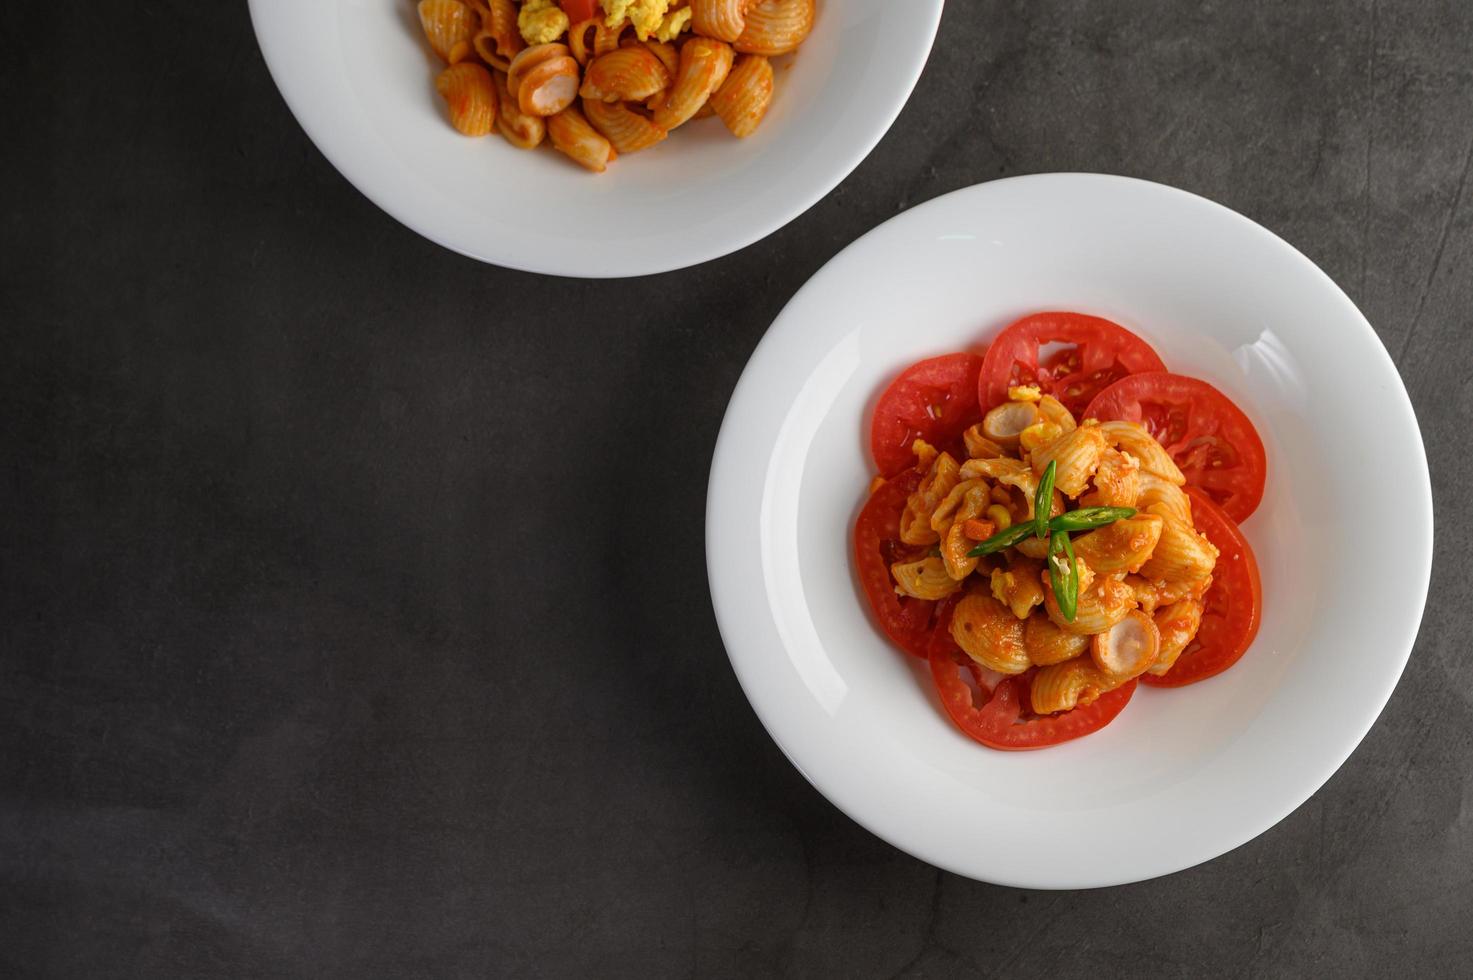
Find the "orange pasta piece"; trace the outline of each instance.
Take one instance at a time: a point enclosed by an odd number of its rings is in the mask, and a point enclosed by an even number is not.
[[[695,34],[728,42],[734,41],[742,35],[746,22],[745,13],[749,0],[691,0],[690,5],[692,12],[692,29]]]
[[[499,54],[495,37],[491,34],[483,30],[475,35],[472,42],[476,54],[489,66],[503,73],[509,70],[510,61]]]
[[[516,99],[510,97],[505,74],[497,72],[495,76],[499,98],[498,102],[497,129],[509,143],[523,149],[533,149],[545,139],[546,127],[544,119],[538,116],[522,113]]]
[[[677,127],[695,116],[727,78],[732,66],[734,55],[730,46],[720,41],[696,36],[685,42],[679,52],[679,66],[668,98],[655,114],[655,122],[668,130]]]
[[[1043,667],[1033,676],[1030,692],[1031,707],[1037,714],[1049,714],[1091,704],[1100,696],[1126,682],[1100,670],[1087,658],[1080,657],[1060,663]]]
[[[610,26],[601,17],[595,35],[595,45],[594,50],[595,56],[606,54],[618,49],[625,34],[635,30],[632,24],[626,19],[622,19],[614,26]]]
[[[981,593],[972,593],[963,597],[954,608],[950,631],[954,640],[971,658],[989,669],[1005,674],[1020,674],[1030,666],[1024,640],[1024,624],[992,596]]]
[[[807,38],[813,27],[815,16],[815,0],[763,0],[746,8],[744,30],[732,43],[737,52],[773,56],[787,53],[795,49]]]
[[[773,72],[768,58],[758,55],[744,55],[736,60],[725,81],[709,99],[712,107],[731,132],[739,138],[748,136],[757,128],[770,106],[773,90]]]
[[[451,123],[460,132],[468,136],[485,136],[490,132],[497,116],[497,95],[493,79],[489,71],[481,65],[470,62],[463,62],[448,67],[437,78],[435,86],[446,102]]]
[[[518,7],[512,0],[489,0],[489,20],[483,14],[483,28],[496,39],[497,52],[502,59],[512,59],[526,47],[517,24]]]
[[[596,56],[596,52],[590,42],[590,33],[594,36],[596,44],[597,31],[602,23],[602,18],[597,15],[574,25],[568,31],[567,42],[573,56],[580,65],[586,65],[592,58]]]
[[[627,46],[599,56],[586,69],[580,94],[583,98],[607,101],[643,101],[671,85],[671,74],[657,56],[643,45]]]
[[[611,142],[591,126],[576,106],[570,106],[562,111],[546,119],[547,133],[554,147],[585,168],[600,173],[604,172],[608,163],[617,157]]]
[[[677,74],[679,62],[679,53],[674,44],[652,40],[648,40],[640,43],[654,54],[666,68],[672,78]]]
[[[620,154],[637,152],[664,140],[668,134],[666,130],[643,115],[630,109],[625,103],[608,103],[597,100],[583,100],[583,110],[588,122],[606,138]]]
[[[450,64],[455,64],[467,58],[473,51],[472,40],[476,32],[476,17],[471,8],[455,0],[420,0],[417,9],[425,35],[435,53]]]

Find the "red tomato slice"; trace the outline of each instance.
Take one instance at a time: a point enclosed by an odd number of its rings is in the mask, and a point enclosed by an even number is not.
[[[977,403],[977,380],[983,359],[972,353],[955,353],[923,360],[906,369],[888,387],[877,402],[871,429],[871,449],[878,471],[888,476],[914,464],[912,444],[919,437],[943,450],[959,440],[963,431],[980,420],[982,415]]]
[[[1138,372],[1166,370],[1165,365],[1150,345],[1124,327],[1103,318],[1068,312],[1045,312],[1024,317],[1003,330],[989,348],[979,378],[979,402],[984,410],[1006,401],[1009,386],[1033,383],[1065,405],[1076,417],[1100,391],[1122,378]],[[1067,345],[1051,353],[1040,363],[1040,347],[1051,344]]]
[[[572,24],[576,25],[594,16],[599,10],[599,0],[560,0],[560,6]]]
[[[944,656],[960,650],[950,632],[953,610],[962,593],[958,593],[941,601],[934,610],[931,630],[926,649],[926,659],[939,654]]]
[[[920,557],[927,550],[904,544],[899,538],[899,521],[907,499],[920,482],[921,474],[911,469],[888,480],[873,493],[860,512],[855,529],[855,543],[857,567],[864,592],[884,633],[900,648],[919,658],[927,658],[936,603],[897,594],[889,570],[893,562]]]
[[[1193,523],[1220,551],[1211,586],[1205,597],[1205,610],[1197,636],[1165,675],[1142,674],[1141,680],[1150,686],[1179,687],[1205,679],[1227,670],[1243,656],[1258,632],[1262,608],[1261,582],[1253,551],[1234,522],[1200,490],[1188,486],[1187,493],[1192,497]]]
[[[1089,404],[1083,417],[1140,422],[1166,448],[1186,476],[1188,485],[1204,490],[1232,521],[1240,522],[1252,514],[1262,499],[1266,476],[1266,453],[1252,421],[1224,394],[1204,381],[1174,373],[1135,374],[1111,385]]]
[[[960,649],[948,653],[937,650],[930,655],[931,672],[943,705],[948,715],[963,733],[984,745],[1001,750],[1031,750],[1066,742],[1100,730],[1114,720],[1129,701],[1136,688],[1135,680],[1103,695],[1092,704],[1055,715],[1033,715],[1029,707],[1029,673],[1005,678],[990,690],[980,667]],[[961,671],[966,671],[972,676],[972,685],[963,679]]]

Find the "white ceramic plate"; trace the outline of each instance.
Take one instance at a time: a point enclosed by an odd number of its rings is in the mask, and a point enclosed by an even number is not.
[[[549,148],[520,152],[498,137],[467,139],[451,129],[433,83],[440,66],[424,41],[413,0],[249,0],[255,30],[269,70],[295,116],[318,148],[358,189],[397,220],[435,242],[473,258],[527,271],[579,277],[630,277],[683,268],[733,252],[775,231],[820,200],[859,164],[892,124],[921,73],[939,22],[943,0],[828,0],[820,3],[815,30],[796,54],[779,60],[775,99],[757,133],[738,142],[714,118],[688,123],[658,147],[618,160],[603,176],[586,173]]]
[[[1427,464],[1415,417],[1394,365],[1365,319],[1326,275],[1284,241],[1232,211],[1185,192],[1121,177],[1063,174],[1003,180],[958,191],[896,217],[840,253],[793,298],[754,354],[732,398],[715,452],[707,508],[708,569],[717,619],[734,668],[759,717],[788,757],[822,793],[866,828],[925,861],[973,878],[1020,887],[1063,888],[1111,885],[1166,874],[1213,858],[1260,834],[1308,799],[1344,761],[1377,718],[1403,670],[1420,622],[1430,572],[1432,513]],[[919,664],[887,644],[871,621],[851,560],[851,528],[872,473],[867,451],[868,411],[888,380],[918,358],[973,346],[1026,312],[1072,309],[1111,317],[1147,338],[1173,371],[1204,378],[1228,393],[1254,419],[1268,451],[1266,498],[1244,527],[1260,561],[1265,602],[1261,632],[1245,657],[1224,675],[1176,691],[1142,688],[1114,724],[1087,738],[1038,752],[1004,753],[981,747],[952,728]],[[1396,515],[1399,534],[1378,537],[1373,552],[1359,533],[1368,515]]]

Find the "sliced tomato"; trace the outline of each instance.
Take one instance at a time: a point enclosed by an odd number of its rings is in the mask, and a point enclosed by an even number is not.
[[[1259,629],[1262,609],[1261,581],[1253,551],[1237,526],[1202,490],[1188,486],[1187,493],[1192,497],[1193,524],[1218,548],[1220,553],[1205,600],[1203,618],[1197,635],[1165,675],[1142,674],[1141,680],[1150,686],[1179,687],[1219,674],[1234,665],[1251,645]]]
[[[939,654],[948,655],[953,651],[960,650],[951,634],[950,627],[954,608],[962,593],[958,593],[938,603],[933,613],[932,625],[927,645],[927,658]]]
[[[569,19],[572,24],[576,25],[594,16],[599,10],[599,0],[560,0],[559,5]]]
[[[879,472],[890,476],[914,463],[912,444],[919,437],[944,450],[958,441],[965,429],[982,419],[977,400],[977,380],[983,359],[975,353],[955,353],[926,359],[910,366],[891,383],[877,402],[871,429],[871,450]]]
[[[899,538],[900,517],[909,496],[919,484],[922,475],[911,469],[888,480],[872,493],[859,515],[854,533],[857,568],[866,597],[884,633],[903,650],[921,659],[927,658],[937,603],[897,594],[889,566],[896,561],[911,560],[925,555],[925,549],[906,545]]]
[[[1100,391],[1122,378],[1138,372],[1165,371],[1165,365],[1148,343],[1122,326],[1102,318],[1070,312],[1048,312],[1029,315],[1006,327],[989,348],[979,378],[979,403],[984,410],[1006,401],[1008,387],[1033,383],[1062,402],[1076,417]],[[1041,348],[1054,344],[1062,345],[1040,359]]]
[[[1266,476],[1266,456],[1263,444],[1251,421],[1227,396],[1205,381],[1165,372],[1133,375],[1117,382],[1098,395],[1086,408],[1084,417],[1140,422],[1172,456],[1190,485],[1204,491],[1233,521],[1240,522],[1252,514],[1262,499]]]
[[[945,652],[933,650],[929,659],[933,679],[947,714],[964,734],[989,747],[1005,750],[1031,750],[1066,742],[1100,730],[1116,718],[1137,689],[1135,680],[1105,694],[1089,705],[1054,715],[1035,715],[1031,713],[1029,697],[1030,673],[1003,678],[995,687],[990,686],[982,669],[961,650]],[[971,684],[963,676],[964,671],[971,675]]]

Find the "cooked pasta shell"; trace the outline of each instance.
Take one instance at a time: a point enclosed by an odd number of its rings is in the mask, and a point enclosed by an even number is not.
[[[501,56],[498,51],[495,37],[484,30],[475,35],[472,42],[476,54],[489,66],[503,73],[510,69],[510,60]]]
[[[1125,617],[1135,606],[1134,591],[1120,580],[1106,576],[1099,579],[1092,588],[1082,589],[1078,599],[1075,618],[1072,622],[1064,619],[1051,588],[1045,589],[1045,608],[1050,619],[1062,630],[1076,634],[1089,635],[1104,632]]]
[[[678,71],[680,56],[676,46],[672,43],[653,40],[647,40],[640,43],[654,54],[666,68],[672,79],[674,79]]]
[[[496,121],[497,109],[497,94],[492,76],[486,68],[472,62],[462,62],[446,68],[436,79],[436,89],[445,100],[451,124],[462,134],[479,137],[487,135]]]
[[[730,46],[724,42],[702,37],[695,37],[685,42],[679,52],[679,63],[669,98],[656,114],[656,122],[668,129],[674,129],[695,116],[725,80],[732,66],[734,55]]]
[[[1090,636],[1070,633],[1061,629],[1045,615],[1035,615],[1028,618],[1025,625],[1024,642],[1029,659],[1035,666],[1045,666],[1062,662],[1081,656],[1089,650]]]
[[[571,106],[545,120],[548,136],[554,147],[587,169],[600,173],[604,172],[608,163],[616,157],[616,152],[607,139],[591,126],[576,106]]]
[[[903,543],[914,546],[923,546],[938,543],[941,534],[930,527],[929,512],[919,512],[908,507],[901,515],[899,537]]]
[[[736,41],[743,33],[746,21],[744,12],[750,0],[691,0],[690,5],[692,13],[692,30],[695,34],[727,42]]]
[[[1134,506],[1138,509],[1176,520],[1189,525],[1193,524],[1190,498],[1178,486],[1151,472],[1141,469],[1137,478],[1139,490]]]
[[[1117,680],[1128,680],[1145,672],[1155,664],[1161,648],[1161,636],[1155,623],[1150,616],[1137,609],[1131,611],[1107,631],[1093,635],[1091,642],[1091,658],[1098,668]]]
[[[655,93],[645,100],[645,106],[651,113],[656,112],[666,105],[673,87],[673,81],[678,70],[679,60],[679,53],[673,44],[654,40],[639,42],[647,47],[665,66],[672,79],[672,85]]]
[[[1033,471],[1041,476],[1050,461],[1056,464],[1055,487],[1068,497],[1078,497],[1084,492],[1099,463],[1107,444],[1105,436],[1098,426],[1087,425],[1066,433],[1052,442],[1033,451],[1030,457]]]
[[[1136,507],[1139,499],[1141,484],[1139,463],[1132,457],[1113,448],[1106,448],[1101,455],[1099,464],[1092,478],[1094,489],[1080,498],[1083,506]]]
[[[915,598],[935,601],[943,599],[959,590],[962,584],[949,576],[941,559],[933,555],[916,561],[895,563],[891,567],[891,573],[896,583],[898,592]]]
[[[1057,426],[1065,433],[1076,428],[1077,424],[1071,412],[1057,399],[1052,395],[1042,395],[1038,402],[1041,419]]]
[[[625,39],[626,34],[637,36],[634,27],[626,18],[622,18],[612,26],[608,25],[605,19],[601,19],[595,34],[595,43],[594,52],[595,56],[606,54],[618,49]]]
[[[1018,620],[1027,618],[1032,608],[1045,602],[1042,581],[1043,562],[1031,559],[1018,558],[1010,560],[1007,568],[994,568],[990,580],[991,592],[994,598],[1005,605]]]
[[[961,581],[977,569],[980,559],[967,554],[977,543],[965,534],[964,522],[958,521],[950,526],[941,537],[940,550],[943,563],[949,576],[954,580]]]
[[[951,633],[954,640],[968,656],[984,666],[1004,674],[1015,675],[1027,670],[1030,664],[1024,643],[1024,624],[998,601],[986,593],[972,592],[960,599],[953,610]]]
[[[417,9],[425,35],[435,53],[450,64],[457,64],[473,52],[472,42],[478,27],[476,15],[470,7],[456,0],[420,0]]]
[[[974,479],[980,477],[987,477],[1003,485],[1015,487],[1030,496],[1036,493],[1038,479],[1028,464],[1020,460],[1002,456],[993,458],[972,459],[960,465],[959,472],[960,479]],[[1011,498],[1003,490],[1004,500],[999,502],[1008,502]]]
[[[744,55],[736,59],[725,81],[710,98],[710,103],[729,131],[739,138],[746,137],[756,130],[769,108],[773,91],[773,71],[769,62],[765,57],[757,55]]]
[[[989,488],[983,480],[977,479],[958,482],[936,507],[931,515],[930,522],[932,529],[939,533],[944,532],[956,521],[974,517],[983,512],[990,502]]]
[[[496,72],[495,77],[498,89],[499,101],[497,129],[507,141],[522,149],[533,149],[545,139],[546,125],[542,117],[522,113],[516,99],[511,98],[504,73]]]
[[[1137,514],[1080,536],[1073,541],[1076,556],[1087,564],[1095,573],[1138,572],[1150,557],[1159,540],[1164,522],[1164,518],[1149,514]]]
[[[909,498],[900,522],[900,538],[902,542],[914,545],[925,545],[934,543],[939,540],[939,532],[932,527],[931,518],[937,508],[958,484],[958,463],[947,453],[941,453],[933,460],[929,471]]]
[[[1141,609],[1149,614],[1153,613],[1160,606],[1164,604],[1161,593],[1156,584],[1139,575],[1132,574],[1125,576],[1122,580],[1127,587],[1131,589],[1134,600]]]
[[[963,438],[968,456],[972,458],[992,458],[1005,456],[1006,452],[1003,448],[984,434],[981,423],[977,423],[966,430],[963,434]]]
[[[596,54],[594,46],[597,31],[603,19],[595,13],[595,16],[574,25],[568,31],[567,42],[572,55],[580,65],[586,65]]]
[[[624,103],[608,103],[595,100],[583,100],[583,111],[590,124],[607,138],[619,153],[633,153],[651,146],[665,139],[669,133],[645,116],[633,111]]]
[[[572,104],[577,95],[579,76],[577,62],[568,55],[543,60],[533,66],[521,76],[517,95],[519,107],[524,114],[545,117],[553,115]]]
[[[998,495],[1000,490],[999,502],[1011,506],[1016,502],[1025,519],[1034,516],[1034,504],[1038,489],[1039,477],[1027,462],[1006,457],[984,460],[974,459],[960,465],[959,474],[960,479],[972,479],[981,476],[990,477],[1003,487],[994,487],[993,494]],[[1050,517],[1064,513],[1065,503],[1062,494],[1056,489],[1051,501]],[[1021,500],[1016,501],[1013,495],[1009,494],[1005,487],[1014,487]]]
[[[785,54],[795,49],[807,38],[813,27],[815,18],[815,0],[761,0],[746,8],[744,29],[732,45],[737,52],[771,56]]]
[[[1205,605],[1200,599],[1188,598],[1160,608],[1154,613],[1154,621],[1161,638],[1161,647],[1155,663],[1150,669],[1151,673],[1158,676],[1167,673],[1197,634],[1200,628]]]
[[[660,59],[644,45],[632,45],[598,56],[587,66],[580,94],[583,98],[607,101],[643,101],[671,84],[672,76]]]
[[[545,62],[566,58],[572,61],[568,47],[560,43],[553,42],[524,48],[510,63],[507,73],[507,81],[510,94],[515,98],[520,98],[520,88],[522,79],[534,69]],[[576,76],[576,62],[574,62],[574,71]]]
[[[1220,552],[1204,535],[1199,533],[1190,525],[1172,518],[1165,518],[1158,540],[1149,559],[1139,570],[1142,576],[1151,580],[1159,580],[1169,583],[1192,583],[1201,581],[1211,575]]]
[[[511,60],[526,47],[518,26],[518,8],[514,0],[488,0],[488,12],[482,16],[483,28],[496,39],[496,50],[501,59]]]
[[[1111,445],[1132,455],[1139,461],[1143,469],[1179,486],[1185,483],[1185,478],[1171,456],[1149,433],[1142,425],[1127,421],[1110,421],[1101,423],[1099,427]]]
[[[1050,714],[1088,705],[1102,695],[1124,683],[1101,671],[1087,658],[1081,657],[1041,668],[1033,677],[1030,690],[1031,705],[1036,714]]]
[[[1026,538],[1015,546],[1015,550],[1026,557],[1039,560],[1046,559],[1048,554],[1048,539],[1031,536]]]

